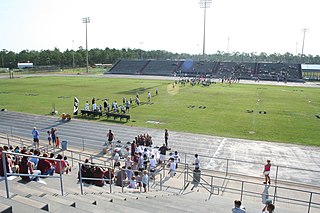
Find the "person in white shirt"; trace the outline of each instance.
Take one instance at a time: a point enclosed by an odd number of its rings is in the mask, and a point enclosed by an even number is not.
[[[148,102],[150,102],[151,98],[151,94],[148,90]]]
[[[89,111],[89,105],[88,101],[86,101],[85,106],[85,110],[88,111]]]
[[[180,157],[177,151],[175,151],[173,156],[174,160],[174,161],[176,164],[176,170],[178,167],[178,163],[180,163]]]
[[[96,103],[93,103],[92,106],[92,110],[95,111],[97,110],[97,106]]]
[[[170,158],[170,169],[169,174],[170,172],[170,177],[174,177],[176,173],[176,163],[174,162],[174,158]]]
[[[193,165],[196,167],[193,169],[197,171],[200,170],[200,161],[198,157],[198,154],[195,154],[195,159]]]

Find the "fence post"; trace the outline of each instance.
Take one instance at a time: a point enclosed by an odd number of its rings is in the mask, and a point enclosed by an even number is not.
[[[9,148],[10,146],[10,141],[9,137],[7,137],[8,145]]]
[[[84,138],[82,136],[82,140],[83,150],[84,152]]]
[[[124,191],[123,186],[124,188],[123,180],[124,182],[123,176],[123,172],[121,171],[123,171],[121,168],[119,172],[121,172],[121,182],[122,194]]]
[[[273,204],[275,204],[276,196],[277,190],[277,186],[275,186],[273,198]]]
[[[60,173],[60,179],[61,193],[62,197],[64,195],[63,186],[62,173],[62,169],[61,160],[59,161]]]
[[[308,213],[310,213],[311,206],[312,198],[313,193],[311,192],[310,191],[310,196],[308,208]]]
[[[245,181],[240,181],[242,182],[241,187],[241,192],[240,201],[242,201],[243,194],[244,182]]]
[[[162,191],[162,174],[160,172],[160,191]]]
[[[72,168],[74,164],[73,159],[73,151],[71,151],[71,160]]]
[[[79,175],[80,187],[81,195],[83,195],[83,189],[82,178],[81,163],[81,162],[78,163],[79,167]]]
[[[185,163],[184,161],[185,165],[185,170],[187,167],[187,161],[186,160],[187,154],[185,152]]]
[[[277,166],[276,169],[276,174],[275,181],[275,185],[277,185],[278,176],[279,166]]]
[[[6,153],[2,152],[2,158],[3,170],[5,179],[6,193],[8,199],[10,197],[9,192],[8,181],[7,176],[7,172],[6,163],[7,163],[5,158],[5,154]]]
[[[226,177],[228,175],[229,163],[229,159],[227,159],[226,172]]]
[[[213,176],[211,176],[211,188],[210,195],[214,193],[212,192],[213,190]]]

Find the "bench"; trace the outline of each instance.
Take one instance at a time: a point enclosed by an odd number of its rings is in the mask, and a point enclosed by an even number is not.
[[[99,116],[99,119],[101,115],[102,117],[102,112],[100,111],[95,111],[85,110],[81,110],[81,113],[83,117],[84,115],[91,116],[95,116],[93,117]]]
[[[107,112],[106,113],[107,119],[109,119],[109,117],[113,117],[114,119],[114,120],[118,118],[120,118],[120,121],[125,118],[127,122],[129,119],[130,121],[130,115],[117,113]]]

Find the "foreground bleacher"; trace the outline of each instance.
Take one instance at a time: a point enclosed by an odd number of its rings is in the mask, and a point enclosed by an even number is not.
[[[41,178],[40,182],[31,181],[29,182],[23,182],[20,177],[10,177],[8,183],[10,194],[10,199],[7,199],[3,179],[1,181],[0,188],[1,212],[107,212],[161,212],[165,211],[170,212],[214,212],[221,213],[230,212],[233,205],[233,200],[237,199],[241,199],[246,207],[248,213],[259,212],[263,206],[261,202],[261,192],[264,186],[259,178],[255,178],[242,175],[230,174],[226,174],[222,172],[206,170],[202,169],[202,175],[201,184],[192,190],[193,185],[192,180],[192,169],[182,163],[175,177],[170,178],[167,174],[168,170],[165,168],[159,172],[164,176],[157,176],[155,181],[150,181],[148,193],[142,193],[138,190],[133,190],[125,188],[122,193],[122,187],[107,184],[102,187],[95,186],[90,184],[83,184],[83,195],[81,191],[80,183],[77,179],[78,173],[78,161],[82,162],[84,158],[88,158],[97,163],[108,165],[108,155],[102,155],[91,152],[80,152],[76,150],[58,150],[49,150],[58,153],[62,153],[72,159],[72,173],[62,175],[63,185],[63,193],[61,190],[61,183],[59,179],[47,178]],[[308,194],[302,191],[314,191],[318,188],[299,184],[280,182],[276,186],[272,185],[270,189],[270,195],[272,198],[276,190],[278,194],[275,199],[276,203],[277,212],[282,212],[299,213],[308,212],[309,207],[307,203],[298,202],[297,200],[309,200]],[[314,193],[310,212],[320,212],[319,203],[320,194]],[[0,139],[1,144],[7,144],[8,141]],[[285,190],[287,188],[293,189],[291,191]],[[291,194],[290,199],[287,198]]]

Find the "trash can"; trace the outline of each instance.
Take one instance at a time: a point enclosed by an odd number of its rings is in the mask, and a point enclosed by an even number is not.
[[[68,142],[69,141],[61,141],[61,146],[62,150],[67,150]]]
[[[193,179],[192,183],[198,185],[200,183],[201,171],[199,170],[194,170],[193,173]]]

